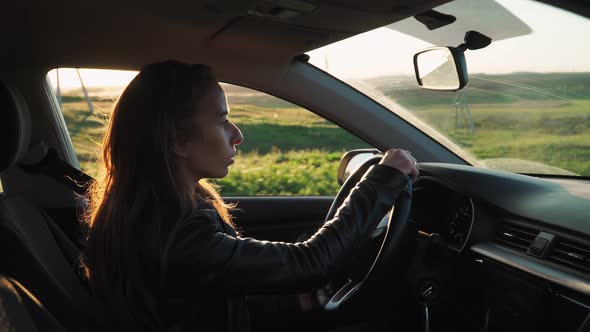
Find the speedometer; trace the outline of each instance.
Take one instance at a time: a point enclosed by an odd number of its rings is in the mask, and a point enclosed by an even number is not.
[[[473,220],[474,213],[472,200],[468,197],[463,197],[459,202],[449,218],[447,232],[447,239],[450,247],[459,250],[463,247],[467,239]]]

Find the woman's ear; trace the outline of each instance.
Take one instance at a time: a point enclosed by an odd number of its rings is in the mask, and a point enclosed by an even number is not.
[[[189,155],[189,143],[187,142],[183,143],[176,142],[173,146],[173,153],[179,158],[187,160]]]

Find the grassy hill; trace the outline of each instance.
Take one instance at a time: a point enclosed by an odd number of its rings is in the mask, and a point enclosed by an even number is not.
[[[427,123],[456,142],[479,159],[512,158],[532,161],[557,167],[582,175],[590,176],[590,73],[514,73],[505,75],[487,75],[483,74],[471,75],[467,88],[457,93],[425,90],[416,86],[412,77],[385,77],[369,80],[370,84]]]
[[[457,100],[457,93],[428,91],[417,87],[413,79],[408,77],[382,77],[366,81],[480,159],[490,160],[489,165],[503,165],[511,170],[507,158],[522,159],[559,168],[582,175],[590,176],[590,74],[552,74],[518,73],[507,75],[472,75],[468,88],[460,92]],[[245,139],[228,177],[218,181],[223,187],[223,195],[332,195],[339,190],[335,178],[340,156],[349,149],[370,147],[354,136],[331,123],[290,103],[243,88],[225,85],[231,108],[230,118],[242,129]],[[83,98],[79,94],[64,95],[62,109],[83,169],[93,175],[97,172],[96,157],[99,151],[99,141],[115,99],[102,93],[93,97],[94,114],[90,114]],[[470,121],[465,109],[469,107]],[[501,158],[501,163],[492,161]]]
[[[502,75],[472,74],[469,78],[469,82],[466,89],[462,90],[462,94],[466,97],[470,104],[486,104],[491,103],[496,104],[501,103],[508,104],[526,100],[549,101],[565,101],[590,98],[590,73],[513,73]],[[409,108],[421,109],[434,105],[453,104],[455,100],[454,94],[437,91],[424,90],[416,85],[415,77],[401,76],[381,77],[367,80],[367,82],[374,86],[385,95],[395,100],[400,104]]]

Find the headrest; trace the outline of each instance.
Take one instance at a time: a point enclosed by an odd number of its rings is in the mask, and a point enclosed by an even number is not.
[[[15,90],[8,87],[0,80],[0,174],[22,158],[28,149],[30,138],[30,116],[26,105],[22,96]]]

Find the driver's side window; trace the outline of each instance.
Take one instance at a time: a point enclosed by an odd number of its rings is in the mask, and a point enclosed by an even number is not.
[[[366,143],[340,127],[303,108],[270,95],[235,85],[223,84],[230,108],[230,119],[242,130],[245,140],[238,148],[238,154],[228,176],[216,182],[222,186],[221,192],[223,196],[257,196],[266,195],[331,196],[337,193],[339,186],[336,180],[336,175],[340,160],[344,152],[351,149],[371,147]]]
[[[230,84],[222,84],[227,96],[230,109],[230,118],[243,132],[245,140],[238,148],[238,153],[227,177],[216,181],[221,187],[221,194],[226,197],[237,196],[331,196],[337,194],[339,187],[336,180],[337,171],[341,156],[348,150],[358,148],[368,148],[369,145],[347,131],[303,108],[264,93]],[[54,89],[82,170],[95,178],[99,173],[97,158],[100,152],[100,142],[114,104],[124,88],[137,72],[112,71],[108,70],[63,68],[49,72],[47,77]]]

